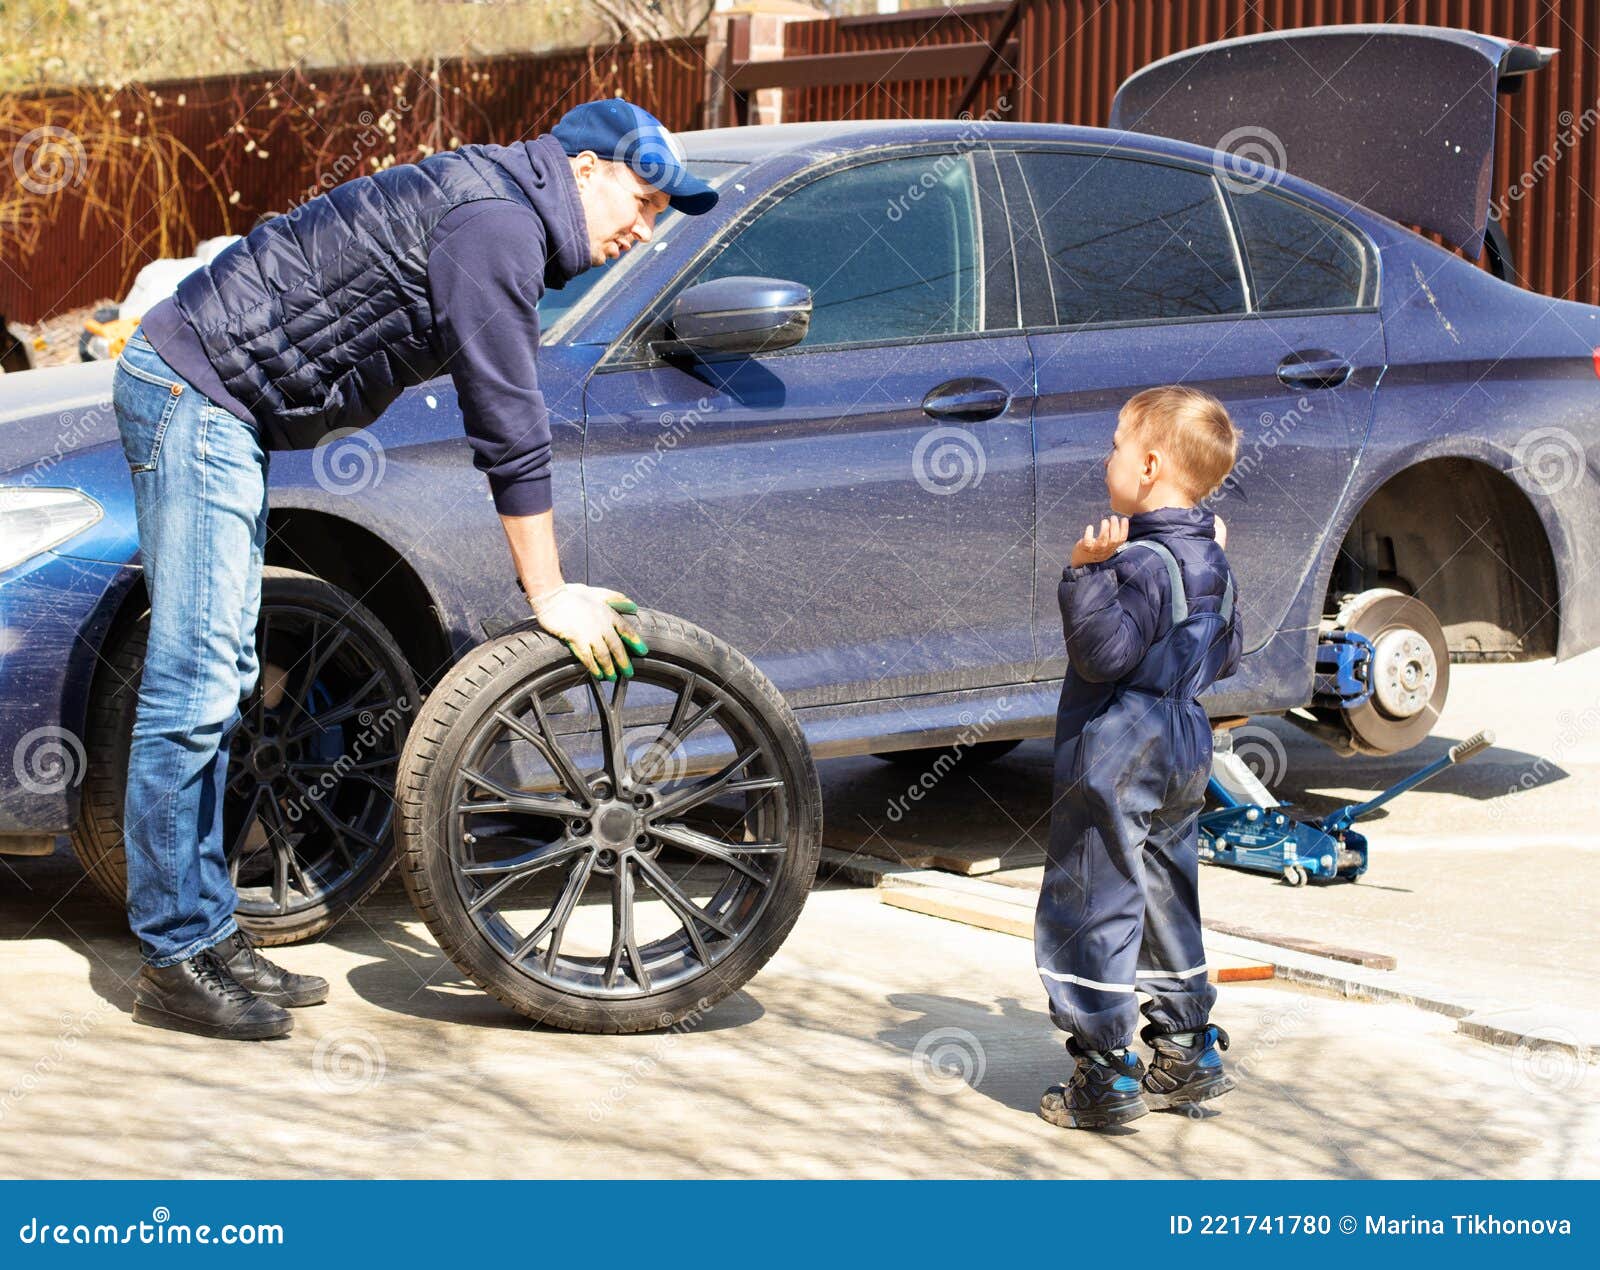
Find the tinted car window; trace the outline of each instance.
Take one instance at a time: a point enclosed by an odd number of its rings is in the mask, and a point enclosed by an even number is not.
[[[1234,193],[1234,206],[1241,226],[1259,310],[1277,310],[1344,308],[1361,305],[1366,274],[1365,255],[1357,238],[1331,220],[1263,190]]]
[[[701,282],[734,275],[768,276],[802,283],[813,291],[813,314],[804,346],[948,335],[985,329],[976,179],[966,156],[928,155],[849,168],[821,178],[791,192],[738,234],[695,280]],[[1004,325],[1014,325],[1014,314],[1008,314]]]
[[[1245,295],[1226,215],[1215,183],[1209,174],[1151,163],[1083,154],[1034,152],[1018,155],[1041,228],[1059,325],[1187,317],[1245,312]]]

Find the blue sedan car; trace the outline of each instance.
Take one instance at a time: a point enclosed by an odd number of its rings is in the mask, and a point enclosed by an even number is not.
[[[1285,713],[1344,753],[1398,752],[1426,737],[1447,694],[1450,662],[1569,658],[1600,643],[1600,594],[1584,584],[1600,553],[1600,481],[1590,463],[1600,410],[1600,309],[1528,293],[1406,226],[1416,224],[1475,255],[1487,227],[1494,91],[1550,54],[1460,32],[1432,33],[1409,46],[1488,84],[1488,111],[1452,120],[1450,170],[1409,172],[1378,137],[1303,138],[1311,112],[1281,94],[1242,118],[1223,91],[1186,99],[1187,118],[1162,117],[1173,72],[1206,72],[1205,60],[1152,66],[1123,86],[1116,130],[965,121],[802,124],[683,134],[693,166],[722,192],[714,214],[663,218],[656,239],[546,297],[541,376],[554,433],[554,500],[565,571],[706,627],[750,657],[784,694],[816,756],[927,751],[959,741],[978,759],[1049,731],[1066,666],[1054,586],[1075,537],[1104,511],[1102,469],[1121,402],[1148,385],[1184,381],[1219,396],[1245,435],[1237,469],[1213,505],[1226,522],[1246,635],[1242,667],[1206,700],[1213,717]],[[235,736],[228,813],[241,920],[270,942],[314,934],[378,883],[391,863],[393,764],[418,701],[470,648],[528,616],[486,485],[472,466],[452,383],[446,378],[410,387],[370,429],[271,458],[272,524],[260,634],[263,693],[293,694],[295,761],[258,744],[259,701]],[[0,852],[45,853],[65,834],[108,894],[121,898],[120,800],[146,614],[128,475],[109,401],[111,365],[102,363],[0,378]],[[1288,173],[1213,145],[1244,121],[1286,146]],[[1233,70],[1272,51],[1230,41]]]

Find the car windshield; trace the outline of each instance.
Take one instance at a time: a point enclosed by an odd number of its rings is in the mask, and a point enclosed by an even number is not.
[[[565,320],[586,306],[584,302],[601,291],[602,285],[626,273],[644,253],[637,247],[604,265],[590,268],[559,289],[548,289],[539,302],[538,309],[541,329],[546,332],[545,340],[560,342],[571,325]],[[737,162],[691,160],[688,166],[692,174],[719,188],[746,165]],[[658,217],[651,245],[668,241],[684,215],[669,208]]]

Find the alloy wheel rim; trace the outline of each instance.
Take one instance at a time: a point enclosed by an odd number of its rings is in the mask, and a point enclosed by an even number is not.
[[[238,913],[249,918],[289,918],[323,903],[379,864],[394,818],[394,780],[405,729],[404,687],[358,632],[336,617],[303,605],[264,605],[256,643],[262,672],[230,740],[223,834],[231,878],[238,895]],[[274,708],[266,706],[271,678],[282,675],[282,696]]]
[[[508,692],[475,726],[451,775],[446,836],[457,893],[476,930],[515,971],[557,991],[606,1000],[638,998],[676,988],[711,971],[748,937],[775,891],[786,851],[790,813],[777,739],[731,691],[670,658],[634,659],[635,676],[600,682],[574,662],[564,661]],[[609,937],[597,913],[587,950],[575,946],[570,928],[584,898],[608,888]],[[543,762],[537,786],[513,784],[516,749]],[[650,905],[661,935],[647,939],[639,924],[640,904]],[[653,703],[630,719],[629,693],[651,692]],[[514,896],[542,886],[547,893],[517,907]],[[571,711],[566,695],[579,687],[585,713]],[[629,754],[628,734],[645,744]]]

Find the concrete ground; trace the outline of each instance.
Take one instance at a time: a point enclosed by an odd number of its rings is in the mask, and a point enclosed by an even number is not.
[[[1265,876],[1215,867],[1202,867],[1202,909],[1206,920],[1394,955],[1400,971],[1452,987],[1464,997],[1488,996],[1557,1010],[1600,1011],[1600,853],[1596,798],[1600,793],[1600,655],[1557,664],[1451,667],[1452,687],[1440,724],[1424,744],[1400,756],[1344,759],[1284,719],[1257,719],[1235,733],[1235,744],[1279,800],[1316,815],[1368,798],[1484,727],[1495,731],[1495,745],[1399,797],[1356,827],[1370,839],[1371,866],[1360,882],[1294,889]],[[911,816],[890,824],[884,810],[917,776],[869,758],[824,764],[829,823],[931,844],[982,843],[1017,864],[1000,878],[1037,890],[1050,802],[1051,749],[1035,740],[968,778],[950,777],[923,796]]]
[[[1023,940],[887,908],[864,889],[819,890],[785,947],[748,988],[711,1013],[698,1030],[605,1038],[535,1030],[460,981],[392,887],[323,944],[281,951],[283,963],[333,979],[333,1000],[298,1013],[292,1038],[258,1045],[209,1041],[132,1025],[127,981],[138,964],[116,916],[78,889],[30,933],[72,876],[62,866],[35,870],[33,891],[5,902],[7,1027],[1,1039],[0,1174],[25,1177],[561,1177],[572,1176],[1167,1177],[1171,1176],[1490,1177],[1594,1176],[1600,1169],[1594,1073],[1545,1068],[1454,1033],[1448,1019],[1406,1006],[1362,1004],[1269,984],[1229,988],[1226,1008],[1241,1087],[1202,1120],[1154,1112],[1115,1137],[1054,1129],[1032,1114],[1042,1087],[1066,1071]]]
[[[259,1044],[217,1042],[134,1026],[128,1016],[137,955],[120,915],[93,895],[68,856],[4,861],[0,897],[6,1027],[0,1037],[0,1175],[15,1177],[648,1177],[652,1176],[1123,1177],[1593,1177],[1600,1173],[1600,1074],[1566,1052],[1489,1045],[1456,1033],[1452,1019],[1404,1005],[1363,1003],[1277,983],[1225,986],[1220,1007],[1241,1087],[1201,1118],[1155,1113],[1113,1136],[1054,1129],[1033,1114],[1042,1086],[1066,1073],[1026,940],[886,907],[867,889],[825,883],[767,969],[692,1029],[624,1037],[575,1036],[533,1028],[460,980],[392,884],[320,943],[276,953],[283,963],[333,980],[330,1003],[298,1012],[292,1038]],[[1412,965],[1540,1002],[1590,1001],[1595,976],[1592,813],[1584,804],[1600,761],[1600,658],[1566,667],[1456,668],[1457,696],[1440,734],[1453,739],[1486,724],[1501,731],[1498,749],[1395,804],[1374,828],[1373,872],[1357,886],[1296,891],[1253,876],[1204,870],[1206,916],[1369,946]],[[1047,751],[1033,742],[973,780],[947,778],[908,830],[1027,850],[1027,830],[1049,806],[1036,778]],[[1273,723],[1287,759],[1279,796],[1343,798],[1406,771],[1413,758],[1348,764]],[[879,817],[906,773],[868,759],[822,765],[830,819]],[[1541,780],[1525,793],[1504,793],[1535,768]]]

